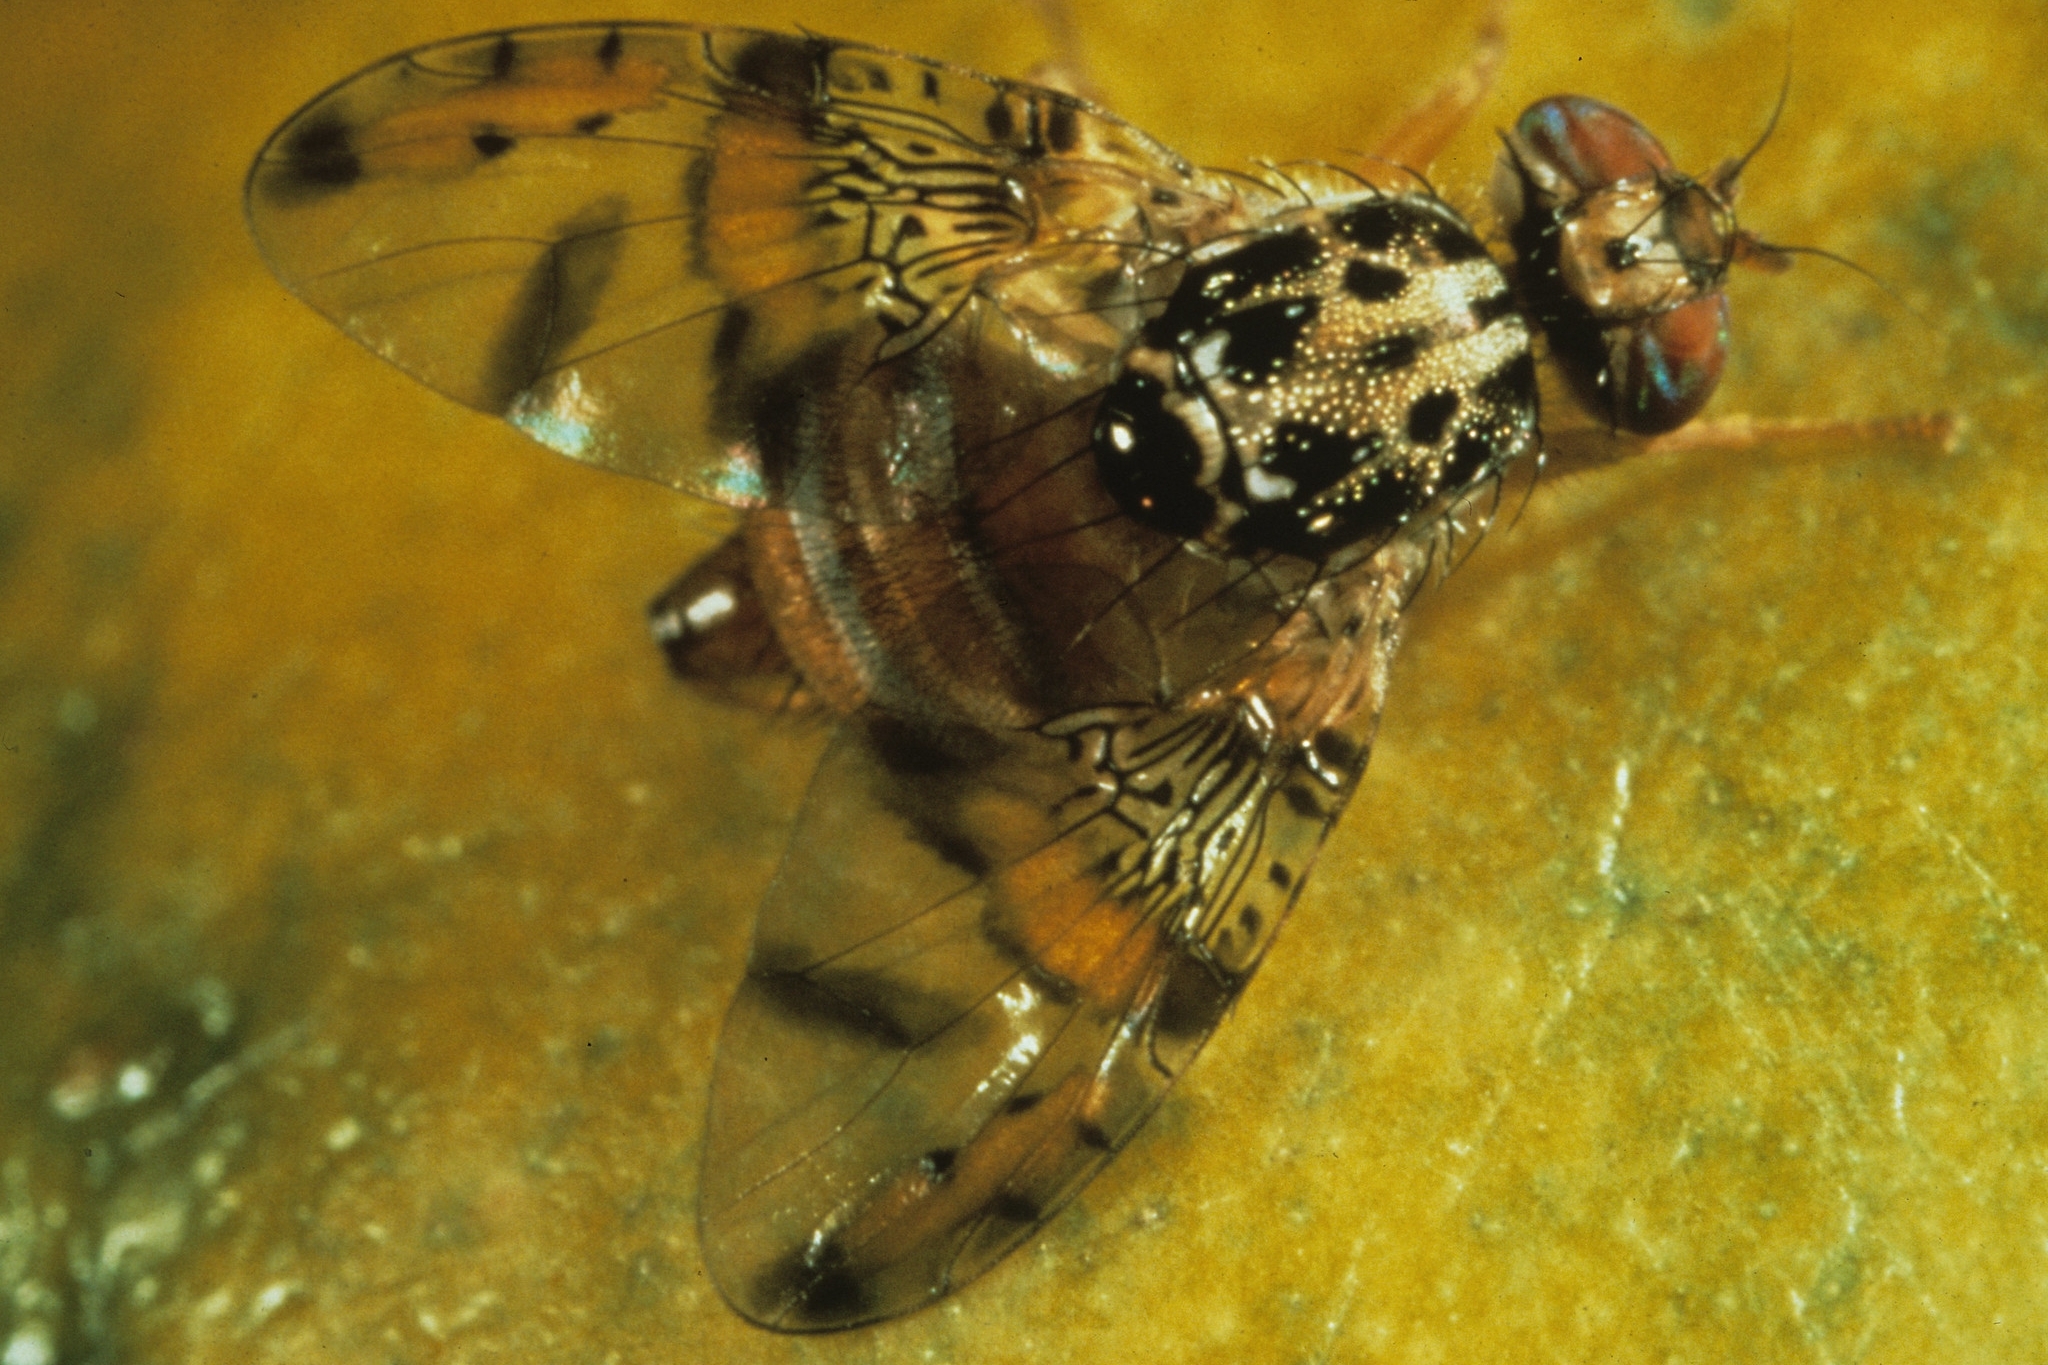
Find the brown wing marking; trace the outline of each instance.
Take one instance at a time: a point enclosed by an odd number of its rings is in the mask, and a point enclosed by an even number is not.
[[[1238,196],[1126,125],[1069,97],[859,45],[744,30],[637,24],[521,30],[434,45],[382,61],[317,98],[277,130],[251,169],[245,201],[257,242],[280,279],[370,349],[454,399],[505,418],[563,454],[741,506],[774,500],[762,469],[765,444],[803,441],[800,425],[758,432],[759,404],[711,396],[736,386],[746,396],[808,386],[814,412],[837,411],[839,392],[973,313],[967,327],[1028,331],[1024,372],[1099,368],[1138,319],[1132,264],[1171,257],[1197,228],[1238,212]],[[884,461],[888,451],[855,449],[835,457]]]
[[[1236,702],[1196,715],[1126,706],[1066,718],[1036,732],[927,734],[882,719],[852,723],[821,765],[778,880],[762,909],[750,968],[719,1043],[699,1215],[712,1274],[738,1311],[771,1327],[818,1331],[896,1315],[951,1290],[986,1269],[1065,1203],[1139,1127],[1235,1000],[1288,911],[1324,834],[1359,780],[1378,692],[1336,735],[1280,741],[1259,706]]]

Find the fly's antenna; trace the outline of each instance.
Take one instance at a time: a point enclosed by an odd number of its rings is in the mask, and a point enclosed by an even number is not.
[[[1924,325],[1932,327],[1932,322],[1907,300],[1884,278],[1850,258],[1821,248],[1768,242],[1745,233],[1736,244],[1734,259],[1761,266],[1766,269],[1782,269],[1790,263],[1773,264],[1773,259],[1797,256],[1807,256],[1826,260],[1860,275],[1878,288],[1897,305]]]
[[[1726,163],[1715,171],[1711,181],[1715,192],[1725,198],[1732,197],[1733,187],[1746,167],[1772,137],[1788,101],[1792,72],[1792,30],[1788,19],[1784,64],[1779,90],[1771,112],[1761,133],[1749,149],[1734,161]]]

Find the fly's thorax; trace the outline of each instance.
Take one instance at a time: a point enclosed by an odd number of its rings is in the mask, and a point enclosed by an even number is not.
[[[1208,244],[1190,256],[1164,307],[1136,336],[1098,410],[1092,441],[1102,482],[1126,514],[1149,527],[1232,555],[1283,553],[1319,560],[1352,545],[1385,541],[1425,510],[1444,504],[1535,447],[1537,410],[1530,337],[1504,275],[1461,217],[1432,195],[1373,192],[1280,215],[1257,230]]]
[[[1504,136],[1490,195],[1514,250],[1516,281],[1526,312],[1544,334],[1584,406],[1619,429],[1648,435],[1671,430],[1692,419],[1712,394],[1725,361],[1728,313],[1723,283],[1742,239],[1732,209],[1732,174],[1705,184],[1677,171],[1662,145],[1637,119],[1606,104],[1582,96],[1558,96],[1532,104]]]

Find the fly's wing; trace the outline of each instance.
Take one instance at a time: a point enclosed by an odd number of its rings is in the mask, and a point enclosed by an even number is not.
[[[245,192],[249,222],[266,259],[285,283],[354,338],[433,388],[575,458],[739,506],[793,503],[798,482],[777,464],[804,457],[887,462],[896,485],[948,498],[947,479],[951,445],[870,423],[840,432],[846,390],[903,364],[934,337],[957,329],[985,335],[1057,391],[1020,424],[1097,384],[1132,327],[1134,278],[1197,223],[1229,211],[1237,196],[1133,128],[1068,95],[857,44],[732,28],[623,23],[534,28],[429,45],[378,63],[319,96],[276,131],[252,167]]]
[[[1323,724],[1283,740],[1264,698],[1247,693],[1198,712],[1127,705],[1071,714],[1030,731],[927,733],[872,715],[849,722],[819,768],[780,873],[760,912],[752,958],[718,1046],[700,1196],[702,1247],[721,1292],[748,1319],[783,1330],[830,1330],[912,1311],[974,1278],[1031,1235],[1131,1138],[1223,1017],[1266,952],[1325,836],[1362,777],[1404,591],[1380,591],[1357,636],[1365,667]]]

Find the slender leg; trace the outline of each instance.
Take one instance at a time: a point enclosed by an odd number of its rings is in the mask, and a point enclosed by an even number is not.
[[[1461,128],[1490,91],[1504,57],[1506,45],[1505,0],[1494,0],[1487,11],[1468,59],[1425,100],[1413,107],[1367,160],[1369,165],[1353,168],[1374,184],[1393,180],[1388,171],[1419,172],[1428,166]],[[1104,101],[1084,54],[1068,0],[1032,0],[1053,46],[1053,55],[1027,73],[1029,80],[1103,105]]]
[[[1852,451],[1869,442],[1889,441],[1924,443],[1952,452],[1963,425],[1949,413],[1930,413],[1863,419],[1759,419],[1744,415],[1696,421],[1669,433],[1647,438],[1587,425],[1566,426],[1548,425],[1545,432],[1544,479],[1587,472],[1642,455],[1708,451],[1744,451],[1787,443],[1818,444]]]
[[[1506,51],[1505,0],[1497,0],[1488,7],[1472,51],[1463,64],[1425,99],[1409,111],[1375,150],[1374,161],[1418,173],[1427,168],[1469,120],[1491,89]]]
[[[1099,105],[1105,104],[1100,87],[1094,79],[1079,40],[1079,31],[1067,0],[1032,0],[1051,41],[1054,54],[1035,66],[1026,76],[1032,82],[1073,95]]]

